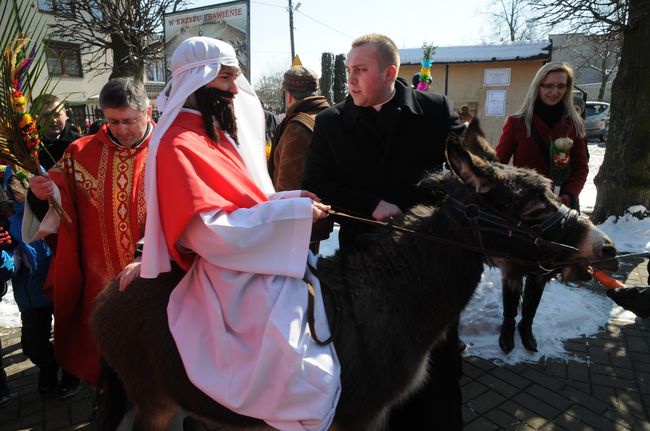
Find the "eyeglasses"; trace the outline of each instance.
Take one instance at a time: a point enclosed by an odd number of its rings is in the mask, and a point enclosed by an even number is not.
[[[550,91],[554,89],[558,89],[558,90],[562,91],[567,89],[568,85],[566,84],[560,83],[562,84],[558,84],[544,83],[546,84],[542,84],[539,86],[545,90]]]

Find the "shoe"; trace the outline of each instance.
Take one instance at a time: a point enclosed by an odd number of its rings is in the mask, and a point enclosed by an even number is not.
[[[58,386],[58,378],[56,372],[52,373],[52,372],[41,371],[39,374],[38,383],[38,391],[41,395],[45,395],[50,394],[55,392]]]
[[[515,323],[514,319],[504,318],[500,331],[499,341],[499,345],[502,351],[507,354],[514,349],[514,341]]]
[[[77,394],[80,390],[80,381],[78,378],[64,372],[59,386],[58,393],[59,398],[63,399],[67,399],[71,398]]]
[[[532,329],[532,324],[527,321],[522,320],[517,326],[521,339],[523,346],[528,350],[534,352],[538,352],[537,342],[533,334]]]
[[[464,352],[466,350],[467,346],[465,342],[459,339],[458,342],[458,349],[460,353]]]
[[[0,408],[6,407],[7,406],[16,398],[17,394],[15,393],[7,393],[0,395]]]

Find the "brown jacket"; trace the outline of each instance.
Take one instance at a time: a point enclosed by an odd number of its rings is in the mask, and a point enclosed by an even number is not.
[[[304,169],[304,163],[312,138],[316,114],[330,106],[323,96],[311,96],[296,103],[289,108],[285,117],[276,132],[268,164],[269,172],[276,191],[296,190],[301,188]],[[313,225],[311,239],[312,243],[327,239],[333,228],[333,222],[329,217],[318,221]]]
[[[314,96],[303,99],[291,106],[288,110],[286,116],[280,125],[276,133],[269,161],[269,171],[276,191],[295,190],[300,188],[304,170],[304,160],[311,141],[316,114],[330,106],[322,96]]]

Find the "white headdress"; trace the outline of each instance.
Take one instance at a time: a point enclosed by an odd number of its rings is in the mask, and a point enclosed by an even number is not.
[[[157,109],[162,112],[149,144],[145,172],[146,216],[144,247],[140,276],[146,278],[155,278],[159,273],[170,271],[170,258],[161,224],[158,203],[156,156],[161,139],[181,110],[189,95],[216,78],[221,66],[239,66],[233,46],[222,41],[206,37],[192,37],[183,41],[173,53],[171,61],[172,77],[157,99]],[[244,160],[249,175],[262,191],[268,194],[274,191],[266,168],[265,155],[264,114],[260,102],[246,78],[241,73],[236,80],[239,91],[234,100],[240,154]]]

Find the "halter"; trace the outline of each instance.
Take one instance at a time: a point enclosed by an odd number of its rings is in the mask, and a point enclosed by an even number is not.
[[[555,252],[576,252],[577,248],[559,242],[567,225],[572,224],[578,219],[578,212],[564,205],[560,205],[555,212],[533,227],[527,226],[520,221],[504,215],[494,214],[482,209],[480,205],[473,203],[467,204],[449,195],[446,200],[451,204],[451,208],[462,214],[469,223],[475,239],[490,265],[494,266],[491,256],[503,254],[485,248],[483,237],[483,232],[488,232],[500,234],[507,238],[511,238],[530,243],[536,247],[542,255],[548,256],[547,250]],[[536,261],[535,264],[542,273],[551,273],[560,267],[556,263]],[[507,255],[508,259],[521,263],[529,264],[534,262]]]

